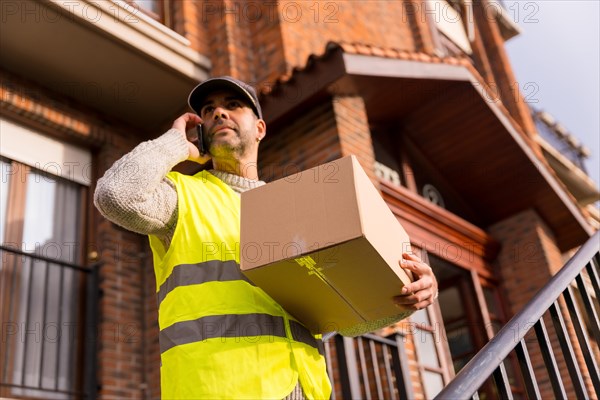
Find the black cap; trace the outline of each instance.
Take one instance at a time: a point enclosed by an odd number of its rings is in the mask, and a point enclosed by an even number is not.
[[[219,90],[226,89],[232,90],[240,95],[249,102],[251,107],[258,118],[262,119],[262,112],[255,89],[246,83],[229,76],[222,76],[219,77],[208,79],[196,86],[191,92],[188,98],[188,104],[196,113],[200,114],[200,108],[205,99],[212,93]]]

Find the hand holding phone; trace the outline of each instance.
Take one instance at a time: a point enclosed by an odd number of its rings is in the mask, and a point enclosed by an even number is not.
[[[210,160],[210,155],[208,152],[208,147],[205,135],[202,134],[203,130],[200,124],[202,123],[202,119],[196,114],[188,112],[182,115],[174,121],[172,128],[178,130],[184,137],[187,140],[189,148],[189,156],[188,160],[202,164],[204,164]],[[194,128],[196,128],[196,132],[194,132]],[[195,133],[199,136],[197,138]]]

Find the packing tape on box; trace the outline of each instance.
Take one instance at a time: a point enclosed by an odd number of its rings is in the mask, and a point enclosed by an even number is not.
[[[308,275],[312,275],[316,277],[332,289],[353,311],[365,321],[361,314],[336,288],[327,278],[322,271],[322,267],[318,267],[316,261],[312,257],[307,255],[294,259],[295,262],[302,267],[305,267],[308,271]]]
[[[333,288],[333,287],[322,272],[322,268],[316,266],[316,262],[314,260],[311,256],[305,256],[298,258],[294,259],[295,262],[301,266],[308,268],[308,275],[313,275],[320,279],[323,282]]]
[[[365,322],[344,329],[337,332],[343,336],[354,337],[362,335],[366,333],[372,332],[397,322],[407,317],[412,314],[412,311],[402,311],[397,314],[373,321],[362,320]],[[304,256],[294,259],[294,260],[299,266],[304,267],[308,270],[308,275],[313,275],[319,279],[337,293],[344,301],[347,305],[355,311],[357,315],[361,315],[336,289],[329,281],[322,271],[322,267],[318,267],[316,261],[310,256]],[[327,339],[336,334],[336,332],[332,332],[327,337]],[[324,335],[323,341],[326,340]]]

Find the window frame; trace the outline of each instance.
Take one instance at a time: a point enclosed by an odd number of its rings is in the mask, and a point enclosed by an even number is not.
[[[157,6],[158,13],[143,6],[139,1],[135,0],[126,0],[126,3],[138,11],[142,12],[153,19],[159,22],[168,27],[170,27],[172,18],[172,6],[170,0],[153,0]]]
[[[412,337],[415,348],[415,358],[417,361],[421,383],[425,392],[426,384],[424,380],[425,372],[439,373],[442,377],[443,385],[447,385],[454,376],[454,371],[452,365],[452,360],[447,341],[445,343],[442,339],[447,338],[445,328],[442,317],[439,302],[435,301],[432,305],[422,310],[426,315],[429,321],[429,325],[413,321],[411,316],[411,323],[414,328]],[[421,331],[432,334],[438,361],[438,367],[425,366],[419,358],[419,352],[417,349],[417,337],[421,335]],[[420,249],[421,259],[428,264],[430,263],[428,253],[425,249]]]
[[[443,336],[440,331],[442,325],[437,321],[436,310],[434,312],[435,304],[422,310],[427,315],[430,325],[411,321],[413,324],[413,338],[415,349],[415,357],[417,362],[422,386],[425,392],[427,385],[424,379],[425,372],[429,372],[438,374],[442,377],[443,386],[447,385],[452,378],[451,370],[448,365],[446,356],[441,339]],[[422,331],[432,335],[437,357],[438,363],[437,367],[426,365],[419,358],[419,338],[423,335]],[[430,395],[428,392],[424,395]]]
[[[9,177],[5,220],[0,228],[5,230],[2,245],[22,252],[29,249],[23,249],[24,232],[27,201],[27,188],[33,172],[58,182],[70,182],[77,185],[77,193],[79,206],[76,225],[77,237],[82,238],[74,258],[69,264],[84,265],[86,260],[86,241],[88,237],[86,229],[89,213],[88,207],[90,192],[89,186],[42,170],[0,154],[0,159],[10,165],[15,174]],[[22,265],[18,260],[19,255],[2,249],[3,266],[0,270],[1,275],[13,278],[0,280],[0,300],[3,304],[0,308],[0,320],[12,322],[19,321],[18,315],[20,308],[19,302],[13,300],[21,295],[20,279],[16,278]],[[39,399],[46,398],[51,393],[62,393],[49,389],[44,389],[13,387],[13,382],[16,362],[17,344],[20,334],[14,334],[1,347],[7,350],[0,361],[0,398],[24,398]],[[84,339],[85,323],[78,323],[75,333],[76,346],[73,350],[73,360],[72,368],[75,373],[72,380],[73,385],[69,390],[75,393],[83,393],[83,374],[85,362]],[[85,287],[85,278],[81,275],[75,274],[73,278],[77,287],[76,292],[79,300]],[[85,307],[77,306],[73,315],[75,321],[85,321]],[[25,394],[15,394],[14,390],[21,390]],[[37,371],[36,379],[41,382],[41,377]],[[30,393],[39,391],[39,396]],[[27,369],[23,368],[24,374]]]

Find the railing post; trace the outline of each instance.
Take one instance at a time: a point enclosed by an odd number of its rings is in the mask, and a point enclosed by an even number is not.
[[[398,333],[397,332],[395,337],[397,346],[397,359],[395,363],[397,384],[401,399],[414,399],[414,394],[409,369],[409,362],[404,345],[404,341],[405,335]]]
[[[597,393],[600,393],[600,375],[598,371],[598,367],[595,360],[593,351],[589,342],[584,323],[585,323],[579,312],[573,292],[573,290],[569,285],[563,293],[565,301],[579,344],[582,349],[583,356],[589,373],[590,378]]]
[[[361,394],[359,378],[358,367],[356,359],[356,351],[354,345],[355,339],[347,337],[342,338],[343,343],[345,360],[346,360],[346,370],[348,382],[348,388],[350,392],[349,398],[360,398]],[[346,397],[346,394],[343,396]]]
[[[524,378],[524,382],[528,397],[531,400],[541,400],[541,396],[537,382],[526,345],[525,340],[521,338],[515,349],[520,366],[521,372]]]
[[[95,400],[97,397],[98,388],[97,375],[97,358],[98,348],[97,344],[98,334],[98,313],[99,309],[98,304],[100,296],[99,283],[99,270],[102,264],[101,262],[90,265],[90,270],[87,277],[85,329],[84,348],[84,391],[86,399]]]
[[[512,400],[513,398],[511,389],[508,377],[504,366],[504,362],[501,362],[496,370],[494,371],[493,376],[498,391],[498,395],[500,399],[507,400]]]

